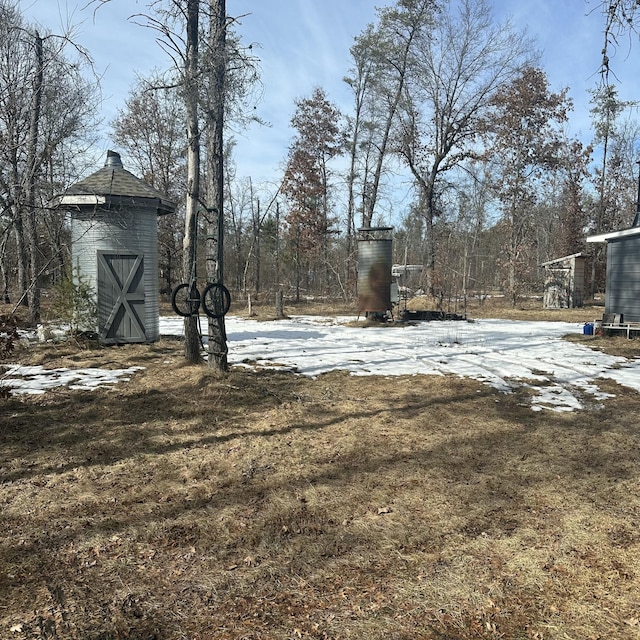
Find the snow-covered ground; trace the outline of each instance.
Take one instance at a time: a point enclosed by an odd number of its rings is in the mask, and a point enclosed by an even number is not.
[[[132,367],[125,369],[109,369],[94,368],[74,369],[64,368],[46,369],[40,365],[32,366],[16,364],[10,365],[0,365],[0,369],[5,368],[4,372],[0,373],[0,386],[10,387],[13,394],[40,394],[56,387],[64,386],[74,390],[92,390],[122,381],[128,381],[135,372],[144,369],[144,367]]]
[[[565,334],[583,332],[583,325],[559,322],[532,322],[497,320],[427,322],[403,326],[348,326],[353,317],[295,316],[285,320],[261,322],[230,316],[226,321],[229,349],[229,363],[236,366],[281,368],[312,377],[336,369],[349,371],[354,375],[457,375],[479,380],[505,393],[522,385],[534,389],[533,410],[572,411],[608,397],[597,386],[598,379],[607,378],[640,392],[640,359],[630,361],[624,358],[604,354],[562,339]],[[62,370],[46,371],[29,367],[11,366],[1,376],[0,385],[11,386],[15,393],[40,393],[54,385],[68,385],[74,388],[94,388],[126,379],[135,373],[136,368],[117,371],[95,370]],[[161,317],[160,329],[161,335],[183,335],[182,318]]]

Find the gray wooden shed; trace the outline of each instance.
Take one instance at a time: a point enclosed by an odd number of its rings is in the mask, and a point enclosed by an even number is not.
[[[159,340],[159,296],[157,216],[175,212],[176,205],[124,168],[119,154],[109,150],[105,166],[85,179],[71,186],[60,199],[57,206],[70,212],[72,229],[72,258],[75,277],[80,277],[94,291],[97,310],[96,329],[101,343],[110,344],[153,342]]]
[[[576,253],[571,255],[558,258],[541,264],[545,271],[543,305],[544,309],[554,309],[582,307],[584,303],[585,259],[583,253]]]
[[[605,314],[619,316],[626,322],[640,322],[640,227],[636,226],[630,228],[586,238],[588,243],[603,242],[607,243],[606,283],[605,298]]]

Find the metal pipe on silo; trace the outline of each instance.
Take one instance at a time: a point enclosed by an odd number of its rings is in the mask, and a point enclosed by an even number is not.
[[[392,270],[392,235],[393,227],[370,227],[358,229],[358,313],[373,314],[384,314],[392,309],[391,296]]]

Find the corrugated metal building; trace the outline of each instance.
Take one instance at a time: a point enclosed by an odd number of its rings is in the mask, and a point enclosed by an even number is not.
[[[606,283],[605,300],[605,314],[620,315],[624,322],[640,322],[640,226],[634,226],[627,229],[603,234],[587,238],[587,243],[606,242],[607,248]]]
[[[74,275],[83,277],[83,281],[95,291],[97,308],[97,332],[102,343],[111,344],[155,341],[159,339],[159,295],[157,215],[174,213],[176,205],[124,168],[119,154],[109,150],[105,166],[87,178],[70,187],[60,199],[57,206],[70,212],[72,221],[72,256]]]
[[[391,291],[392,279],[392,235],[393,227],[373,227],[359,229],[358,248],[358,311],[367,314],[382,316],[392,309]]]

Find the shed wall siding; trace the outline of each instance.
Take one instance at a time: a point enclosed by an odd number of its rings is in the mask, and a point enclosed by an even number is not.
[[[88,214],[74,213],[72,217],[72,257],[74,273],[77,269],[92,289],[97,292],[98,270],[98,251],[136,253],[144,255],[145,325],[147,342],[159,340],[159,296],[158,275],[157,216],[155,211],[138,209],[134,211],[99,211]]]
[[[609,240],[607,248],[607,276],[605,302],[605,308],[607,313],[623,314],[623,321],[640,322],[640,237],[634,237]]]
[[[585,279],[585,264],[586,260],[582,257],[574,259],[574,271],[573,288],[574,292],[573,297],[573,307],[581,307],[584,305]]]

